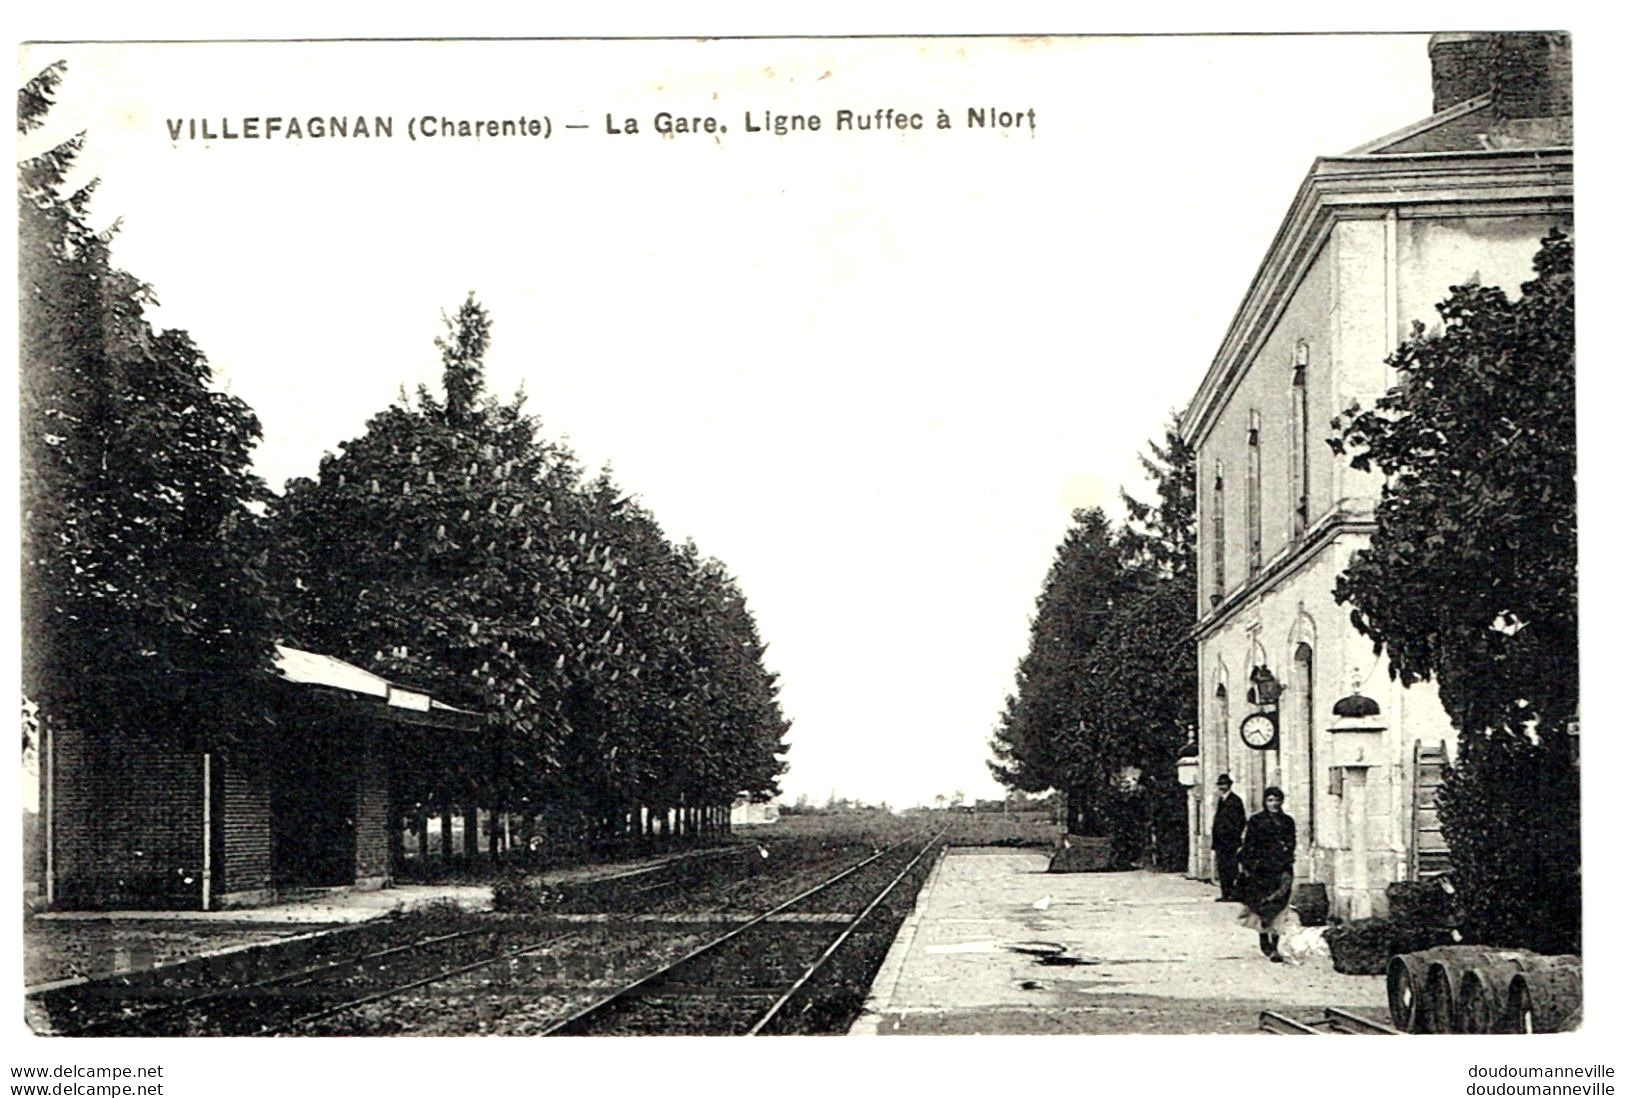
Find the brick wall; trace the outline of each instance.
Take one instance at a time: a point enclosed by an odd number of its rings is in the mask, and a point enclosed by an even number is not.
[[[1572,61],[1569,40],[1566,35],[1511,36],[1501,55],[1495,88],[1495,105],[1498,115],[1512,119],[1550,117],[1572,114]]]
[[[210,759],[211,900],[226,894],[251,895],[276,886],[276,867],[289,884],[325,884],[384,879],[390,875],[388,737],[392,730],[363,721],[334,720],[315,723],[289,738],[301,746],[290,758],[284,744],[271,744],[271,754],[215,752]],[[202,901],[205,796],[202,755],[143,740],[73,731],[55,731],[52,744],[52,851],[56,906],[67,908],[198,908]],[[273,855],[273,789],[280,783],[285,801],[292,792],[296,804],[279,821],[282,858]]]
[[[1519,32],[1515,33],[1460,33],[1435,35],[1429,48],[1433,69],[1434,109],[1435,113],[1485,93],[1492,94],[1493,109],[1499,117],[1516,119],[1563,116],[1572,113],[1572,68],[1570,39],[1564,34]]]
[[[219,814],[217,850],[220,860],[216,873],[216,892],[252,892],[268,888],[271,882],[269,785],[262,760],[233,753],[215,755],[215,765],[219,768],[216,810]]]
[[[388,877],[391,868],[388,837],[390,798],[386,731],[370,725],[355,729],[358,750],[353,754],[356,779],[356,805],[353,813],[356,829],[356,854],[355,875],[358,880]]]
[[[52,735],[52,772],[54,776],[51,822],[56,903],[68,907],[197,907],[201,902],[203,850],[203,785],[201,756],[146,741],[131,743],[118,736],[56,729]]]

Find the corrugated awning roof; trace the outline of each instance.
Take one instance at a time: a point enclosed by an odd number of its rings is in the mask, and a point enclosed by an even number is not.
[[[325,686],[381,698],[388,697],[389,682],[378,675],[333,657],[301,650],[281,645],[276,645],[275,666],[279,676],[290,682]]]
[[[402,711],[395,716],[410,723],[470,727],[480,722],[479,714],[443,703],[424,692],[407,688],[357,666],[333,657],[277,644],[274,663],[277,674],[290,683],[318,686],[378,699],[386,706]]]

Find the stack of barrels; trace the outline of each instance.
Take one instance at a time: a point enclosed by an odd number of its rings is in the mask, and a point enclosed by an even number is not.
[[[1575,1028],[1579,1022],[1582,993],[1581,959],[1574,955],[1548,956],[1524,950],[1476,946],[1447,946],[1393,956],[1388,964],[1387,985],[1390,1013],[1394,1027],[1408,1033],[1543,1033]]]

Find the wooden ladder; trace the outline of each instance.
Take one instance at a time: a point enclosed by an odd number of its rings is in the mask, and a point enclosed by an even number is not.
[[[1413,747],[1413,784],[1412,829],[1410,852],[1410,876],[1412,880],[1426,880],[1451,871],[1450,852],[1439,823],[1437,804],[1437,791],[1442,784],[1448,757],[1444,743],[1425,745],[1419,741]]]

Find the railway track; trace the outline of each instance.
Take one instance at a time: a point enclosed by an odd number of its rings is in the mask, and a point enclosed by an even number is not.
[[[342,1033],[366,1027],[367,1007],[381,1003],[396,1016],[417,1017],[413,996],[478,996],[495,986],[511,1002],[533,1002],[531,1012],[559,1032],[590,1018],[629,1017],[624,1006],[657,986],[665,990],[667,1004],[695,1015],[670,1024],[644,1023],[646,1032],[735,1032],[715,1026],[716,1004],[732,1000],[735,982],[702,973],[685,989],[672,974],[731,964],[725,944],[742,938],[757,942],[751,964],[755,984],[741,993],[753,1003],[748,1030],[759,1033],[796,1010],[801,1025],[821,979],[850,984],[844,955],[871,935],[874,917],[909,871],[920,864],[931,844],[919,837],[867,855],[793,897],[695,948],[675,941],[686,952],[680,961],[604,998],[602,963],[592,963],[605,943],[588,937],[594,930],[538,917],[496,916],[470,928],[444,924],[380,929],[360,944],[352,931],[335,934],[291,968],[269,959],[261,965],[275,970],[250,980],[240,972],[195,967],[181,972],[159,970],[38,995],[57,1034],[83,1036],[271,1035],[310,1032]],[[639,900],[661,907],[660,895],[690,882],[687,870],[672,881],[657,873],[629,873],[598,894],[614,908]],[[556,995],[561,1015],[586,994],[598,1001],[559,1024],[548,1018],[543,999]],[[759,928],[782,944],[763,975]],[[626,940],[625,957],[606,963],[609,976],[643,947]]]
[[[258,1034],[271,1035],[293,1033],[304,1025],[328,1019],[345,1012],[379,1002],[437,983],[549,949],[578,937],[577,932],[552,935],[514,948],[503,949],[493,954],[479,957],[471,961],[437,969],[427,974],[358,995],[348,994],[339,996],[337,1000],[297,1011],[291,1016],[269,1024],[262,1023]]]
[[[504,928],[483,926],[446,933],[423,934],[358,953],[332,957],[251,981],[222,986],[175,986],[159,981],[80,994],[69,1012],[56,1012],[59,1033],[78,1036],[271,1035],[292,1032],[307,1023],[506,960],[555,946],[577,936],[577,931],[543,936],[504,933]]]
[[[882,954],[890,943],[889,928],[875,918],[911,873],[923,873],[943,837],[940,832],[925,840],[918,836],[883,849],[767,911],[694,948],[676,960],[606,995],[544,1031],[549,1036],[660,1034],[752,1035],[818,1030],[828,1014],[851,1008],[853,997],[861,1004],[876,946]]]
[[[559,911],[611,909],[631,904],[641,908],[651,903],[670,896],[682,887],[704,880],[707,874],[717,868],[758,856],[754,845],[739,845],[699,853],[653,865],[588,879],[563,888]]]
[[[1302,1020],[1273,1011],[1260,1012],[1259,1029],[1265,1032],[1283,1035],[1319,1035],[1332,1034],[1355,1035],[1398,1035],[1399,1031],[1385,1024],[1337,1008],[1327,1007],[1320,1017]]]
[[[392,969],[409,969],[437,951],[452,953],[460,962],[400,984],[400,992],[483,967],[463,955],[493,938],[490,927],[455,930],[449,933],[415,932],[403,943],[385,931],[385,941],[374,948],[355,948],[350,938],[376,939],[378,931],[357,924],[324,934],[307,957],[292,961],[274,958],[275,948],[260,947],[211,959],[187,960],[163,967],[24,993],[42,1007],[54,1033],[79,1036],[175,1035],[194,1033],[273,1033],[358,1005],[290,1014],[297,1001],[320,1001],[331,988],[348,984],[387,983]],[[658,902],[716,867],[756,852],[755,846],[697,853],[626,871],[609,871],[572,885],[561,907]],[[576,936],[554,935],[515,952],[498,949],[487,963],[497,963]],[[367,993],[366,1002],[378,1001],[396,992],[383,990]],[[253,973],[268,966],[274,970],[263,976]],[[256,1010],[264,1015],[260,1023],[253,1022]]]

